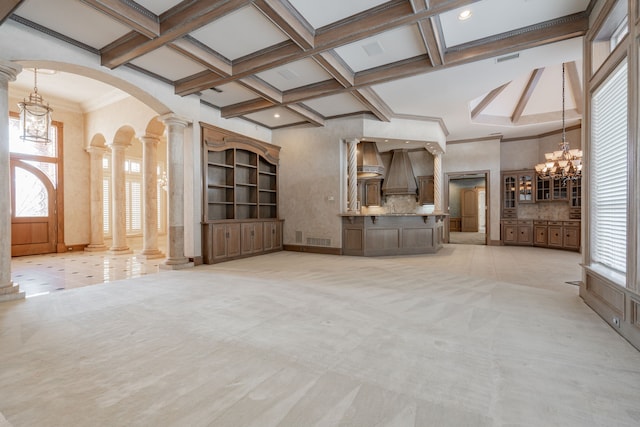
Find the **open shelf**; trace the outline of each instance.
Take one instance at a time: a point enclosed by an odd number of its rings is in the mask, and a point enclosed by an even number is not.
[[[221,151],[207,150],[205,157],[205,215],[205,220],[209,221],[235,219],[242,219],[277,218],[277,165],[272,163],[261,155],[248,149],[233,147]]]

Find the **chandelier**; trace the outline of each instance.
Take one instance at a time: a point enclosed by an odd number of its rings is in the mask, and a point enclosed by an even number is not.
[[[535,169],[539,178],[545,180],[560,180],[564,186],[569,181],[576,181],[581,177],[582,167],[582,150],[578,149],[571,149],[569,143],[566,139],[565,120],[565,65],[563,62],[562,67],[562,139],[559,145],[560,150],[549,153],[545,153],[545,162],[536,165]]]
[[[51,123],[51,112],[54,110],[47,104],[45,105],[43,98],[38,94],[37,81],[37,68],[34,68],[34,91],[30,94],[28,100],[23,98],[23,102],[18,103],[20,110],[20,119],[22,134],[20,138],[27,141],[42,143],[47,143],[51,142],[49,135],[49,130]]]

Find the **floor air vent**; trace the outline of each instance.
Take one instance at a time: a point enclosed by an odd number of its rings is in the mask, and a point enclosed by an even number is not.
[[[330,246],[331,244],[331,239],[319,238],[307,238],[307,245],[314,246]]]

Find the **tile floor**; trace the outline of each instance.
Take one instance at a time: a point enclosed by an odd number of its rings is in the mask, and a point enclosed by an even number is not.
[[[16,257],[12,258],[12,280],[19,285],[21,290],[25,292],[27,298],[49,294],[58,291],[142,276],[159,272],[159,265],[164,259],[143,260],[145,259],[135,258],[140,249],[134,249],[134,253],[127,255],[113,255],[106,252],[75,252]]]

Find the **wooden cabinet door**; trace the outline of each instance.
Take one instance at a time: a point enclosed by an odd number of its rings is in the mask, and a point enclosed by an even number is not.
[[[258,253],[263,251],[263,224],[260,222],[256,222],[258,223],[254,223],[253,247],[253,253]]]
[[[418,184],[419,199],[418,203],[421,205],[428,204],[434,204],[435,199],[434,190],[434,178],[431,174],[431,176],[417,176]]]
[[[566,227],[563,231],[563,246],[568,249],[580,249],[580,229],[572,227]]]
[[[534,228],[534,240],[533,242],[534,246],[547,246],[548,242],[548,229],[546,225],[535,225]]]
[[[266,251],[272,250],[274,247],[274,232],[275,234],[274,226],[275,222],[264,222],[263,227],[263,250]]]
[[[241,235],[240,224],[230,224],[226,226],[228,231],[227,246],[227,253],[228,257],[235,257],[241,255]]]
[[[532,244],[532,226],[530,225],[518,225],[518,229],[517,242],[519,244],[528,244],[528,245]]]
[[[213,261],[217,261],[222,259],[227,258],[227,238],[228,240],[227,234],[228,234],[226,225],[213,225],[212,238],[212,256],[210,257]]]
[[[364,180],[364,206],[381,206],[381,179],[375,179],[373,180]]]
[[[563,245],[563,239],[562,226],[556,225],[550,225],[548,228],[548,246],[551,247],[561,248]]]
[[[241,223],[241,255],[251,254],[253,251],[254,223]]]
[[[282,222],[278,221],[277,221],[273,223],[273,248],[276,249],[282,249],[283,244],[282,243]]]
[[[513,244],[517,243],[517,225],[505,224],[503,226],[503,243],[508,244]]]

